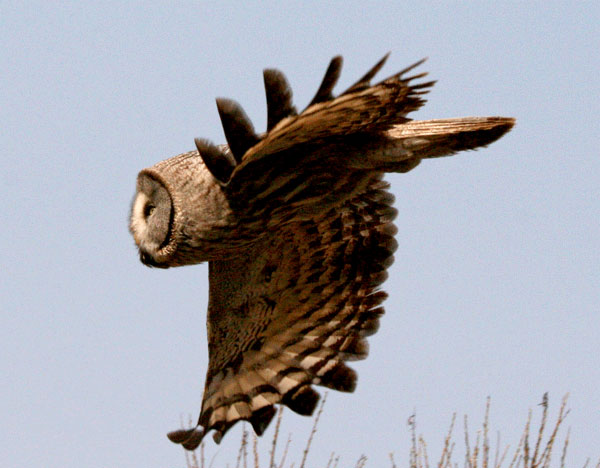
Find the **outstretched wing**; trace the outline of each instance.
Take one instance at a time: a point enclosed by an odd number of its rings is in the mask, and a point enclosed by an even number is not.
[[[311,414],[319,398],[312,385],[321,385],[343,391],[353,391],[357,375],[343,362],[366,357],[367,347],[364,337],[376,330],[385,294],[377,289],[384,280],[395,248],[392,199],[382,179],[383,172],[405,172],[415,167],[422,159],[442,156],[490,144],[512,128],[515,119],[496,117],[447,119],[416,122],[406,116],[424,103],[422,96],[434,82],[412,84],[426,74],[405,77],[418,63],[373,86],[369,82],[385,61],[386,56],[345,92],[334,98],[332,91],[341,69],[341,57],[334,57],[312,102],[298,115],[291,101],[292,93],[282,73],[275,70],[265,70],[268,114],[268,133],[258,136],[239,104],[222,98],[217,103],[229,147],[217,147],[204,140],[196,140],[200,156],[222,187],[249,245],[233,258],[211,262],[208,325],[210,359],[201,413],[197,428],[172,432],[168,437],[188,449],[196,448],[207,431],[214,430],[217,442],[237,420],[249,420],[260,435],[274,416],[273,404],[282,403],[301,414]]]
[[[414,122],[407,115],[425,104],[423,97],[435,81],[419,82],[427,73],[407,76],[422,60],[372,86],[369,82],[387,60],[387,54],[355,84],[335,98],[332,91],[341,70],[341,56],[333,59],[314,98],[306,109],[297,115],[292,102],[292,92],[283,74],[276,70],[264,70],[268,112],[268,133],[258,136],[240,105],[228,99],[218,99],[217,103],[230,151],[223,147],[217,147],[205,141],[197,141],[199,153],[227,192],[232,208],[249,224],[268,222],[264,227],[274,227],[293,219],[308,219],[352,198],[364,188],[365,177],[370,171],[393,172],[406,172],[420,163],[421,159],[454,154],[458,151],[478,148],[496,140],[512,128],[515,119],[500,117],[472,117]]]
[[[170,438],[190,449],[195,448],[208,430],[214,429],[217,442],[237,420],[249,420],[258,434],[262,433],[274,415],[273,404],[282,403],[304,416],[312,413],[319,397],[311,385],[316,384],[342,391],[352,392],[356,383],[356,373],[343,362],[367,357],[368,348],[364,337],[376,331],[383,309],[380,305],[387,295],[378,289],[387,276],[386,270],[393,260],[395,226],[391,223],[397,211],[391,206],[393,199],[380,175],[371,176],[365,191],[339,208],[314,219],[289,224],[280,231],[270,233],[258,244],[238,258],[210,262],[210,296],[208,322],[210,360],[198,429],[171,432]]]

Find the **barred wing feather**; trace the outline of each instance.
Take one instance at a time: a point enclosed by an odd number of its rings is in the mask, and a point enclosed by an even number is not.
[[[226,194],[231,207],[240,220],[240,229],[250,227],[248,245],[230,258],[210,262],[210,295],[208,317],[209,364],[201,413],[197,427],[170,432],[170,439],[190,450],[198,446],[206,433],[213,429],[216,442],[239,420],[249,420],[258,434],[262,434],[275,413],[274,404],[284,404],[304,416],[313,413],[319,397],[314,384],[348,392],[354,391],[357,375],[345,362],[366,357],[368,348],[365,337],[377,330],[386,294],[380,290],[396,250],[393,199],[383,179],[384,172],[407,172],[424,160],[484,146],[498,139],[513,127],[515,119],[500,117],[471,117],[413,122],[406,114],[418,109],[433,82],[414,82],[426,74],[406,76],[418,63],[372,86],[369,82],[384,63],[387,55],[345,92],[334,98],[333,89],[341,70],[341,57],[334,57],[312,102],[298,115],[284,74],[276,70],[264,70],[268,115],[267,134],[257,135],[244,111],[236,102],[219,98],[217,104],[229,146],[215,146],[204,140],[197,140],[198,151]]]

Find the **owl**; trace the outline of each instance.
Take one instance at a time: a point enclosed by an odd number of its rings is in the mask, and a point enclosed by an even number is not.
[[[196,427],[172,431],[167,437],[189,450],[195,449],[210,430],[217,444],[236,421],[247,420],[259,436],[274,417],[276,404],[284,405],[300,415],[312,415],[319,398],[315,385],[352,393],[358,376],[346,362],[365,358],[369,352],[366,337],[377,331],[386,294],[381,288],[396,249],[393,198],[383,177],[386,172],[406,173],[423,161],[489,145],[510,130],[516,121],[502,117],[472,117],[415,121],[407,115],[420,108],[434,81],[422,81],[426,73],[410,74],[423,60],[373,85],[371,81],[387,60],[387,55],[349,88],[336,96],[332,92],[341,71],[342,57],[333,58],[315,95],[306,108],[299,113],[292,101],[292,92],[284,75],[276,69],[264,70],[267,111],[267,132],[257,133],[242,108],[232,100],[216,99],[227,145],[215,145],[205,139],[195,139],[196,150],[167,159],[139,172],[129,225],[144,265],[163,268],[209,262],[209,285],[207,327],[209,360],[201,411]]]

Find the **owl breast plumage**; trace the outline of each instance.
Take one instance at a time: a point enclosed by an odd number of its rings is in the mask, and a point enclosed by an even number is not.
[[[491,144],[512,128],[515,119],[500,117],[475,117],[414,121],[406,116],[424,103],[423,96],[435,82],[418,82],[426,73],[407,76],[420,62],[374,85],[370,82],[385,62],[387,55],[346,91],[335,97],[332,91],[341,71],[342,57],[333,58],[317,92],[305,110],[298,113],[292,102],[292,92],[282,72],[268,68],[264,73],[268,112],[266,133],[258,135],[241,107],[232,100],[216,100],[228,145],[217,146],[197,138],[195,151],[175,156],[140,172],[129,225],[144,265],[165,268],[209,261],[208,347],[209,362],[200,417],[195,427],[171,432],[168,438],[190,450],[196,448],[210,429],[217,443],[238,420],[248,420],[260,436],[271,420],[279,403],[303,415],[312,415],[319,397],[314,384],[350,393],[356,387],[357,375],[346,362],[367,357],[368,344],[365,338],[377,330],[386,295],[381,289],[396,250],[393,198],[383,177],[386,172],[408,172],[425,159],[445,156]]]

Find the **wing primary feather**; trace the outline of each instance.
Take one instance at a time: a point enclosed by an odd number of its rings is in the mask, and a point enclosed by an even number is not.
[[[360,325],[358,331],[361,337],[367,337],[372,335],[376,333],[379,328],[380,324],[380,320],[379,319],[385,312],[383,307],[378,307],[368,311],[368,316]]]
[[[340,95],[348,94],[354,92],[361,90],[369,86],[371,80],[379,71],[383,67],[389,56],[391,52],[389,52],[381,58],[368,72],[349,88]]]
[[[341,362],[336,362],[334,367],[325,371],[321,378],[320,385],[339,391],[352,393],[355,390],[357,381],[357,375],[355,371]]]
[[[267,131],[269,131],[279,123],[283,118],[298,114],[294,106],[292,100],[293,93],[285,76],[282,72],[276,69],[265,69],[263,73],[267,104]]]
[[[433,80],[426,82],[417,84],[411,86],[411,89],[414,90],[425,88],[429,88],[436,84],[437,82],[437,80]],[[428,90],[427,90],[426,93],[430,91]],[[413,93],[416,94],[418,93]]]
[[[405,84],[407,84],[411,81],[415,79],[423,77],[428,75],[428,72],[425,72],[405,78],[404,75],[421,65],[427,60],[427,56],[394,74],[379,82],[378,84],[380,84],[397,81],[399,80]],[[432,86],[436,81],[430,81],[432,82],[415,85],[421,88],[427,85]],[[416,87],[411,85],[411,89],[414,89]]]
[[[296,389],[289,392],[284,395],[282,402],[295,412],[301,415],[309,416],[313,414],[319,400],[320,396],[310,385],[303,384]]]
[[[339,349],[338,354],[342,359],[349,361],[356,361],[365,359],[368,355],[369,351],[369,343],[359,335],[357,332],[356,335],[351,336],[345,339],[343,343],[341,344]]]
[[[182,445],[184,449],[192,451],[196,449],[200,444],[205,434],[204,430],[195,430],[191,435]]]
[[[216,98],[217,106],[222,123],[226,139],[235,159],[237,163],[241,162],[242,158],[246,151],[261,140],[255,133],[253,125],[243,109],[238,103],[232,100],[223,98]]]
[[[237,420],[223,422],[223,423],[219,425],[217,430],[213,433],[213,440],[214,440],[216,444],[220,444],[221,441],[224,436],[233,425],[239,421],[239,419],[235,419]]]
[[[216,430],[215,431],[213,434],[213,440],[216,444],[220,444],[224,435],[224,433],[220,431]]]
[[[396,75],[397,76],[401,77],[410,71],[423,64],[429,58],[425,57],[398,72]]]
[[[181,429],[173,431],[168,433],[167,436],[172,442],[180,444],[188,440],[193,433],[198,428],[194,428],[190,429]]]
[[[182,429],[170,432],[167,436],[171,442],[182,445],[186,450],[195,450],[200,444],[205,434],[204,429],[197,427],[190,429]]]
[[[343,58],[340,56],[335,56],[330,62],[317,93],[313,98],[307,107],[309,107],[315,104],[326,101],[331,100],[333,97],[332,91],[340,76],[343,63]]]
[[[416,79],[422,78],[428,75],[428,72],[422,72],[408,77],[404,77],[400,75],[402,82],[407,84],[411,81],[415,80]]]
[[[258,410],[253,413],[249,420],[253,428],[257,435],[262,435],[275,415],[276,409],[272,406],[266,406]]]
[[[208,140],[196,138],[195,140],[195,144],[202,159],[213,176],[222,184],[226,184],[229,180],[232,173],[236,166],[236,162],[231,154],[225,152]]]

